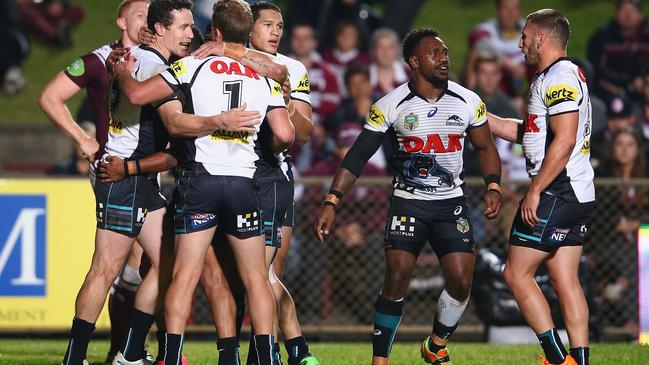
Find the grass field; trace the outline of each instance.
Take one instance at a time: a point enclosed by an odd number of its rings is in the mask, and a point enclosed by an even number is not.
[[[7,124],[23,123],[30,124],[41,124],[48,123],[47,119],[37,106],[36,101],[40,92],[50,79],[77,57],[117,38],[119,33],[115,25],[115,10],[120,0],[85,0],[80,2],[87,8],[85,21],[73,32],[74,47],[66,50],[56,50],[32,41],[32,50],[30,56],[24,65],[24,71],[28,79],[28,87],[23,93],[15,97],[10,98],[0,94],[0,123]],[[450,50],[452,72],[457,74],[461,69],[467,50],[467,38],[470,31],[475,25],[494,15],[493,0],[427,0],[415,20],[415,26],[433,26],[437,28],[449,46]],[[561,10],[568,16],[574,31],[569,46],[569,54],[579,57],[585,57],[585,48],[588,39],[596,27],[606,23],[613,13],[613,3],[609,0],[525,0],[523,4],[525,14],[540,8],[551,7]],[[74,115],[81,100],[78,96],[72,100],[69,105]],[[278,1],[281,6],[287,1]]]
[[[539,364],[535,359],[540,349],[537,345],[520,345],[514,346],[459,343],[449,347],[455,365],[489,365],[494,364],[520,365]],[[0,364],[25,365],[49,365],[59,364],[65,351],[66,340],[31,340],[27,339],[13,340],[1,339],[0,344]],[[371,345],[367,343],[313,343],[311,347],[312,352],[318,357],[322,365],[366,365],[370,363]],[[630,344],[596,344],[591,349],[591,364],[632,365],[649,364],[649,348]],[[184,352],[192,365],[217,364],[215,344],[208,341],[191,341],[185,344]],[[390,364],[399,365],[424,364],[419,355],[419,343],[396,343],[393,350]],[[108,347],[108,341],[95,341],[90,344],[88,361],[92,364],[101,364]],[[246,355],[247,345],[242,347],[242,360]],[[285,353],[282,358],[287,359]]]

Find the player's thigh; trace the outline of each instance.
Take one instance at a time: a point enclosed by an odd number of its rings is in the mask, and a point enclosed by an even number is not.
[[[539,223],[532,227],[523,223],[519,209],[515,217],[510,234],[510,245],[533,248],[548,253],[554,252],[557,248],[565,246],[578,246],[583,245],[586,237],[587,227],[595,203],[582,203],[567,201],[558,197],[542,193],[536,213],[539,218]]]
[[[470,210],[467,197],[463,196],[432,202],[429,208],[434,220],[431,225],[432,227],[427,238],[432,248],[441,262],[446,255],[456,253],[471,254],[469,255],[459,255],[454,257],[451,261],[474,262],[474,260],[470,258],[475,252],[476,247],[473,226],[470,217]],[[453,265],[447,265],[445,272],[449,273]]]
[[[409,253],[417,259],[426,242],[430,233],[431,216],[429,212],[430,206],[429,202],[418,200],[410,200],[397,197],[393,197],[389,209],[386,223],[384,239],[386,252],[391,251],[404,251]]]
[[[121,271],[129,255],[135,239],[131,236],[109,230],[96,229],[95,249],[92,260],[92,268],[106,273],[106,275],[115,276]]]
[[[134,175],[114,183],[103,183],[97,179],[95,183],[95,189],[97,228],[117,232],[134,236],[138,236],[146,219],[147,212],[159,208],[160,200],[164,206],[164,199],[159,194],[159,188],[155,179],[146,176]]]
[[[292,239],[293,227],[285,225],[282,229],[282,242],[276,254],[273,264],[274,271],[278,279],[282,279],[284,267],[288,255]]]
[[[557,249],[545,262],[551,280],[555,288],[562,288],[566,286],[570,288],[579,285],[578,271],[582,253],[583,251],[583,246],[564,246]]]
[[[204,230],[211,230],[218,225],[221,225],[221,218],[218,213],[223,200],[223,182],[219,176],[202,175],[200,176],[183,176],[179,178],[173,194],[174,230],[175,234],[179,235],[198,232]]]
[[[163,236],[163,223],[166,212],[166,208],[163,207],[148,213],[144,224],[137,238],[138,241],[141,245],[149,259],[155,266],[159,265],[161,252]]]
[[[226,279],[225,274],[217,258],[213,245],[210,245],[207,249],[201,276],[201,284],[207,292],[215,289],[224,288],[229,291],[230,289]]]
[[[506,274],[510,274],[509,278],[514,280],[520,277],[526,279],[534,276],[539,266],[546,258],[550,256],[550,253],[533,248],[522,246],[510,245],[508,251],[505,267]]]
[[[205,261],[205,256],[215,231],[216,227],[211,228],[184,234],[179,234],[176,243],[176,254],[174,266],[174,275],[180,271],[190,273],[198,278],[203,268]]]
[[[268,272],[267,268],[265,265],[265,248],[263,236],[259,235],[246,238],[239,238],[232,235],[228,235],[228,239],[230,243],[237,267],[241,277],[244,281],[252,275],[261,275],[267,278]]]

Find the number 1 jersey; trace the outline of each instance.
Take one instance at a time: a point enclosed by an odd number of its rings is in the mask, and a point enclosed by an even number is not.
[[[160,75],[175,91],[179,91],[184,99],[184,111],[201,116],[214,116],[245,104],[248,111],[259,111],[263,120],[267,112],[278,107],[285,108],[281,86],[273,80],[260,76],[251,69],[227,57],[212,56],[201,60],[189,56],[174,63]],[[232,132],[221,130],[216,130],[209,134],[196,138],[175,139],[174,146],[180,158],[179,162],[184,175],[213,175],[253,177],[255,170],[255,162],[258,157],[254,149],[260,126],[258,124],[254,133],[246,132]]]

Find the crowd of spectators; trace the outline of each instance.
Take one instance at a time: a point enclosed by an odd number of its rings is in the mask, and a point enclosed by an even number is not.
[[[15,95],[22,91],[27,85],[26,79],[21,66],[27,57],[30,48],[27,35],[32,35],[34,39],[54,48],[68,48],[72,46],[71,30],[84,19],[85,12],[84,7],[69,0],[0,0],[0,86],[3,93],[10,96]]]

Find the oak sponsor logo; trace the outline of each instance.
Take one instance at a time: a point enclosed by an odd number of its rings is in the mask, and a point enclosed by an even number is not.
[[[242,65],[237,62],[233,62],[227,63],[220,60],[216,60],[210,64],[210,68],[214,73],[218,74],[222,74],[243,76],[254,79],[259,80],[260,78],[256,72],[249,68]],[[280,88],[281,91],[281,85]]]
[[[428,134],[425,140],[417,136],[404,136],[402,139],[402,145],[405,152],[410,153],[415,153],[420,152],[426,154],[431,153],[431,152],[436,154],[462,151],[461,135],[457,134],[450,134],[446,135],[447,145],[445,146],[442,140],[442,136],[438,134]]]

